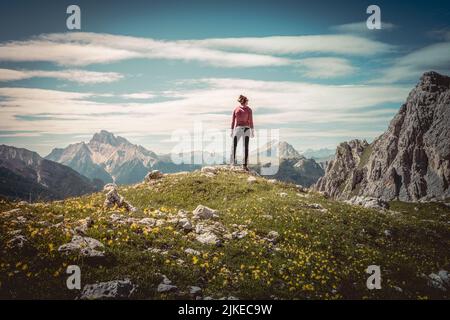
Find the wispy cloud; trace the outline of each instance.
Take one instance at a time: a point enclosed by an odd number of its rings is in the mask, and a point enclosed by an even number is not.
[[[446,74],[450,73],[450,42],[439,42],[414,51],[400,58],[394,60],[391,66],[383,70],[381,76],[378,78],[373,80],[374,83],[393,83],[404,80],[418,79],[422,73],[432,70]]]
[[[382,31],[390,31],[398,27],[395,24],[387,22],[382,21],[381,25],[381,29],[368,29],[365,21],[363,22],[357,22],[338,25],[333,26],[329,29],[338,33],[347,34],[370,36],[376,35]]]
[[[152,93],[148,92],[138,92],[136,93],[122,94],[121,97],[125,99],[132,99],[143,100],[152,99],[156,97],[156,95]]]
[[[347,55],[355,55],[359,56],[379,54],[389,52],[395,48],[391,45],[381,42],[354,35],[330,35],[320,35],[286,36],[256,37],[230,38],[180,41],[177,43],[227,50],[240,50],[258,53],[271,54],[288,54],[317,53]]]
[[[220,68],[265,67],[271,67],[290,66],[304,72],[305,76],[313,78],[328,78],[351,74],[355,70],[350,61],[342,57],[337,58],[326,55],[348,55],[352,56],[371,55],[389,52],[394,48],[390,45],[363,37],[351,35],[322,35],[230,38],[172,41],[107,34],[77,32],[73,33],[51,34],[41,35],[29,40],[8,42],[0,44],[0,60],[7,61],[46,61],[65,66],[80,66],[101,63],[108,63],[137,58],[173,60],[197,62]],[[292,57],[299,54],[320,54],[320,57]]]
[[[85,84],[108,83],[117,81],[123,78],[123,75],[113,72],[99,72],[80,70],[65,70],[55,71],[33,70],[22,70],[0,69],[0,81],[14,81],[35,78],[52,78]]]
[[[360,125],[386,124],[396,110],[380,110],[376,107],[384,103],[401,103],[407,95],[409,88],[392,85],[383,86],[379,85],[364,86],[358,85],[323,85],[297,82],[265,81],[231,78],[208,78],[189,81],[196,85],[194,89],[183,89],[176,92],[177,100],[124,103],[120,95],[116,96],[120,102],[110,103],[96,101],[97,94],[25,88],[0,88],[2,114],[0,125],[5,134],[9,131],[29,130],[31,121],[35,131],[56,134],[63,132],[69,134],[91,134],[101,128],[116,132],[131,132],[146,135],[162,135],[169,136],[175,130],[182,128],[190,130],[195,122],[200,121],[207,127],[223,130],[229,127],[231,111],[236,104],[236,97],[243,92],[248,96],[255,113],[255,123],[258,128],[282,128],[282,130],[311,127],[310,135],[326,136],[328,131],[345,126],[348,130],[356,130]],[[258,113],[259,108],[264,108],[270,112]],[[366,131],[371,131],[368,126]],[[38,109],[33,107],[39,105]]]
[[[351,64],[348,60],[340,58],[305,58],[298,63],[300,67],[299,72],[303,71],[303,75],[310,78],[333,78],[351,75],[356,72],[357,68],[351,65]]]

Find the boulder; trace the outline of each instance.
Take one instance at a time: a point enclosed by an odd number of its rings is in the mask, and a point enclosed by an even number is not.
[[[207,231],[196,236],[196,240],[201,243],[203,244],[214,245],[219,245],[221,242],[219,238],[212,232],[211,231]]]
[[[163,278],[161,283],[159,284],[157,288],[157,292],[162,293],[164,293],[178,291],[178,287],[174,285],[172,285],[172,281],[164,275],[162,275]]]
[[[150,181],[159,179],[163,177],[163,174],[158,170],[152,170],[151,172],[147,173],[147,174],[144,179],[146,182],[150,182]]]
[[[218,217],[218,211],[207,207],[202,205],[198,205],[196,209],[193,212],[193,217],[196,219],[209,219]]]
[[[380,210],[384,210],[389,209],[389,205],[388,202],[380,198],[367,197],[361,196],[356,196],[348,200],[344,201],[345,203],[353,205],[357,205],[362,206],[366,208],[368,208]]]
[[[28,240],[25,236],[18,234],[17,233],[14,237],[7,242],[7,247],[11,249],[18,249],[20,250],[25,248],[29,245],[29,241]]]
[[[182,230],[186,231],[190,231],[194,228],[189,220],[190,219],[184,218],[180,218],[182,219],[179,219],[177,224]]]
[[[115,280],[107,282],[102,282],[95,284],[89,284],[85,285],[83,289],[81,294],[80,299],[85,300],[108,299],[123,299],[128,298],[132,295],[136,288],[128,278],[124,280]]]
[[[106,195],[106,198],[104,202],[104,207],[109,208],[111,208],[115,206],[115,205],[120,208],[124,208],[128,211],[132,212],[136,211],[136,208],[134,207],[126,201],[125,200],[122,196],[120,196],[116,188],[111,188]]]
[[[77,235],[75,235],[70,242],[60,246],[57,250],[63,254],[78,254],[84,257],[89,258],[102,258],[105,256],[104,249],[104,245],[99,241],[95,239],[89,237],[85,237]]]
[[[266,240],[272,243],[276,243],[277,242],[279,237],[279,233],[276,231],[270,231],[267,235]]]
[[[183,251],[186,253],[192,255],[200,255],[200,252],[197,250],[190,248],[188,248]]]

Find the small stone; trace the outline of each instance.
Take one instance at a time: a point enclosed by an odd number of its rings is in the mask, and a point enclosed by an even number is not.
[[[178,287],[174,285],[168,284],[160,283],[157,288],[157,292],[161,293],[174,292],[178,290]]]
[[[198,205],[196,209],[193,212],[193,214],[194,218],[199,219],[209,219],[218,217],[218,211],[207,207],[202,205]]]
[[[102,282],[95,284],[89,284],[84,286],[80,299],[85,300],[108,299],[128,298],[132,295],[136,288],[128,278],[124,280],[115,280],[107,282]]]
[[[162,174],[159,170],[153,170],[147,174],[144,179],[147,182],[151,182],[149,181],[156,180],[162,178],[163,175]]]
[[[202,290],[200,287],[196,286],[190,286],[189,288],[189,292],[190,294],[195,296],[201,294]]]
[[[240,231],[235,231],[231,234],[233,239],[241,239],[245,237],[246,235],[247,237],[248,232],[244,230]]]
[[[252,176],[250,176],[247,178],[247,182],[250,183],[255,183],[257,181],[256,177]]]
[[[77,235],[75,235],[70,242],[60,246],[58,249],[58,251],[64,254],[79,254],[87,258],[100,258],[104,257],[104,245],[99,241],[95,239],[89,237],[85,237]]]
[[[202,233],[196,236],[196,240],[203,244],[215,245],[219,245],[220,244],[220,240],[214,233],[210,232],[204,232],[206,233]]]
[[[138,223],[143,225],[150,226],[150,227],[155,226],[156,222],[156,219],[152,218],[144,218],[140,220],[139,219]]]
[[[193,255],[200,255],[200,252],[197,250],[190,248],[188,248],[184,250],[185,253]]]
[[[26,247],[27,246],[29,242],[27,238],[22,235],[18,234],[12,238],[12,239],[7,242],[7,246],[10,248],[18,249],[22,249]]]
[[[276,231],[270,231],[267,235],[267,239],[268,241],[273,243],[277,242],[277,241],[279,237],[279,233]]]
[[[193,227],[190,221],[186,218],[183,218],[178,221],[178,225],[185,231],[190,231],[194,228]]]

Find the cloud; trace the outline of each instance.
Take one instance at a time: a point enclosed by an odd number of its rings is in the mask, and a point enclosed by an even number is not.
[[[348,60],[340,58],[330,58],[327,57],[323,58],[306,58],[301,60],[298,64],[300,66],[300,70],[304,69],[303,75],[304,75],[310,78],[332,78],[346,76],[350,75],[356,72],[357,68],[351,65],[351,64]]]
[[[127,103],[119,102],[111,103],[95,101],[98,94],[26,88],[0,88],[0,99],[1,113],[0,126],[4,130],[29,130],[31,120],[35,131],[56,133],[60,132],[82,134],[96,132],[100,127],[114,132],[118,130],[157,134],[169,134],[174,130],[185,127],[190,128],[195,121],[202,121],[207,126],[212,126],[222,130],[229,126],[231,109],[236,105],[236,98],[241,92],[249,96],[251,105],[255,111],[255,121],[258,127],[297,127],[301,124],[324,124],[330,127],[346,124],[351,125],[366,123],[386,123],[392,115],[392,110],[378,110],[377,106],[384,103],[401,103],[408,94],[409,88],[390,85],[386,86],[363,86],[351,85],[345,86],[312,84],[296,82],[262,81],[239,79],[210,78],[190,81],[198,86],[194,89],[186,89],[177,91],[177,100]],[[258,108],[264,108],[271,111],[258,114]]]
[[[363,22],[357,22],[338,25],[332,26],[331,29],[336,32],[344,34],[363,35],[373,35],[378,33],[381,31],[390,31],[398,27],[392,23],[386,22],[382,22],[380,30],[376,29],[368,29],[365,21]]]
[[[52,78],[85,84],[108,83],[117,81],[123,78],[121,74],[113,72],[99,72],[80,70],[67,70],[55,71],[33,70],[22,70],[0,69],[0,81],[14,81],[28,79],[37,77],[42,78]]]
[[[143,100],[155,98],[156,96],[155,94],[147,92],[140,92],[136,93],[132,93],[126,94],[121,95],[122,98],[127,99],[134,99]]]
[[[395,60],[390,67],[382,70],[381,76],[373,80],[374,83],[392,83],[404,80],[417,80],[424,72],[432,70],[446,74],[450,73],[450,42],[439,42],[414,51],[402,57]]]
[[[282,36],[260,37],[227,38],[217,39],[194,40],[178,41],[178,43],[187,44],[210,48],[215,48],[225,50],[241,50],[251,52],[267,54],[294,54],[317,53],[364,56],[390,52],[394,47],[387,44],[362,37],[351,35],[306,35],[304,36]]]
[[[286,55],[312,53],[317,54],[362,55],[371,55],[388,52],[393,49],[391,45],[361,37],[350,35],[321,35],[232,38],[172,41],[106,34],[75,32],[71,33],[45,34],[38,36],[30,40],[8,42],[0,44],[0,60],[7,61],[47,61],[62,65],[80,66],[98,63],[109,63],[129,59],[140,58],[191,61],[196,61],[217,67],[232,68],[238,67],[287,66],[298,64],[306,65],[307,61],[279,55]]]

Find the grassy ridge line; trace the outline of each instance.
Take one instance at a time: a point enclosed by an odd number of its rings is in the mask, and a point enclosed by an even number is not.
[[[27,219],[26,223],[15,222],[13,217],[0,217],[0,298],[75,298],[80,292],[67,290],[65,269],[68,264],[79,264],[82,270],[82,285],[128,277],[139,286],[133,297],[141,299],[190,298],[186,293],[162,294],[155,290],[161,280],[160,274],[166,274],[182,292],[190,285],[201,286],[204,295],[218,298],[231,295],[241,298],[289,299],[396,298],[448,298],[448,294],[430,287],[422,275],[450,268],[450,246],[449,209],[439,204],[415,204],[393,203],[394,213],[385,213],[348,205],[328,199],[317,193],[298,193],[294,185],[279,183],[273,184],[262,178],[251,184],[247,182],[248,174],[222,172],[212,178],[197,172],[184,175],[168,175],[155,185],[140,184],[132,187],[121,187],[119,193],[139,210],[134,213],[103,209],[104,194],[100,193],[58,202],[19,206]],[[118,225],[111,223],[111,214],[115,211],[135,217],[163,217],[167,219],[181,209],[192,211],[199,203],[220,211],[219,221],[232,230],[233,224],[246,225],[249,233],[244,239],[227,241],[220,247],[201,244],[194,239],[193,233],[186,234],[169,224],[148,229],[138,225]],[[71,240],[70,230],[79,224],[79,220],[91,216],[96,223],[86,233],[105,244],[110,261],[103,265],[90,265],[78,257],[61,256],[57,247]],[[13,230],[20,230],[37,251],[28,253],[8,249],[7,243]],[[382,290],[369,291],[366,287],[366,267],[373,264],[380,265],[382,270]],[[278,243],[274,246],[261,239],[272,230],[281,234]],[[0,213],[16,207],[15,203],[0,201]],[[322,212],[309,206],[315,203],[327,208],[327,212]],[[191,256],[183,251],[187,248],[198,250],[200,254]],[[161,253],[149,252],[148,248],[158,248]]]

